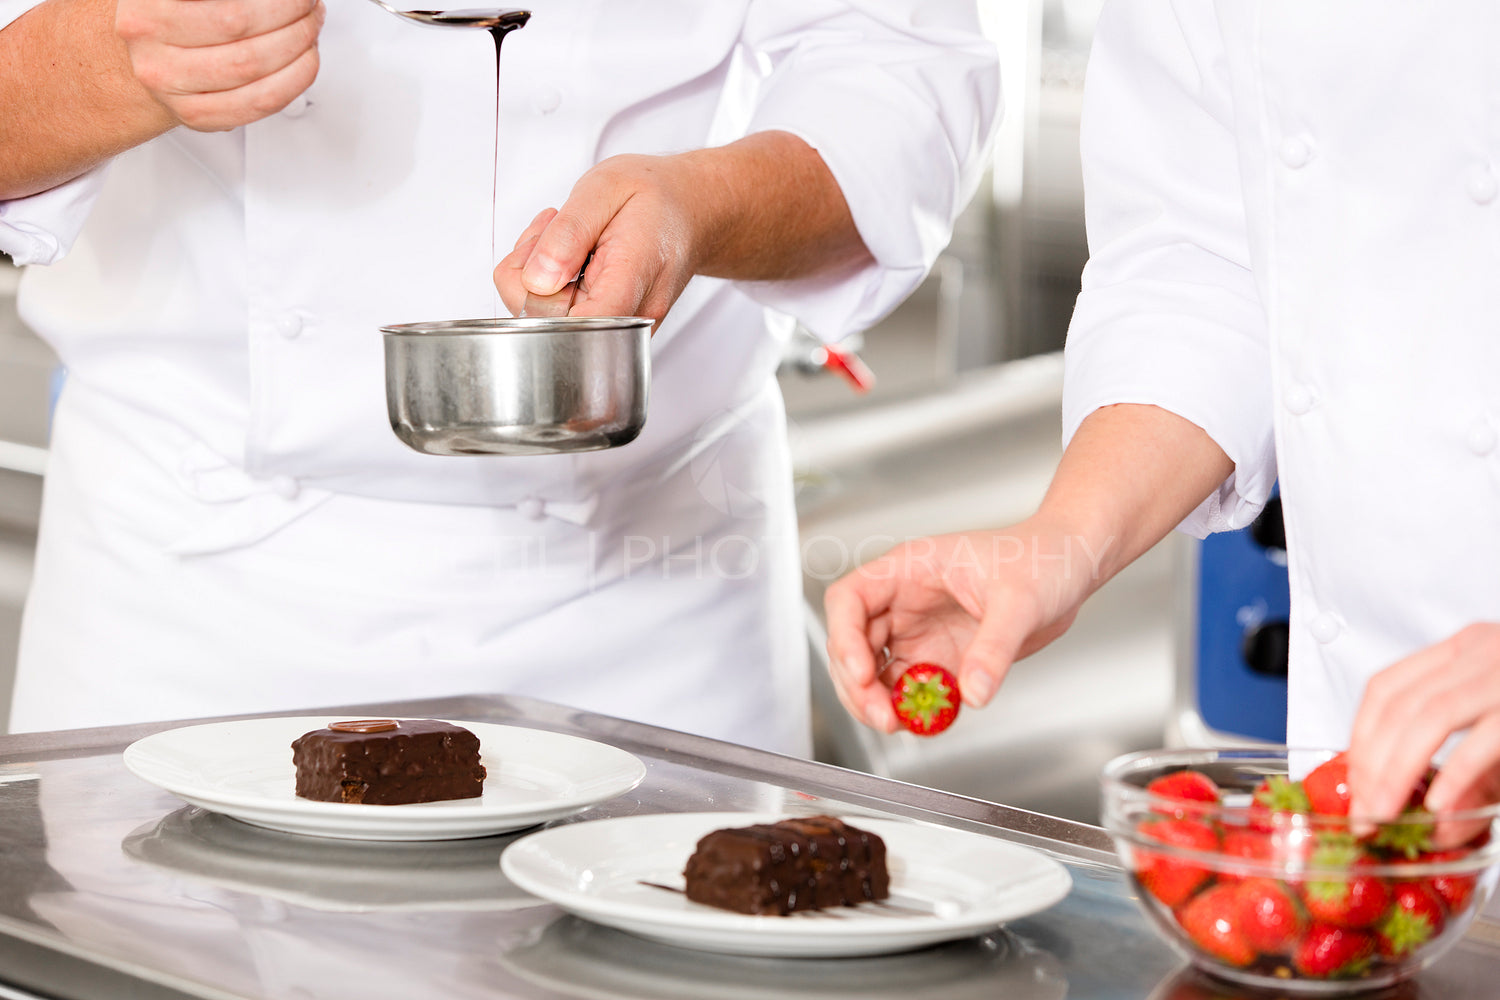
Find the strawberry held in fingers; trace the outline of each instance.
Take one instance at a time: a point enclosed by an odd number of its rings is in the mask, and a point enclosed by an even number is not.
[[[923,662],[907,668],[897,680],[892,690],[891,701],[897,718],[908,730],[919,735],[936,735],[951,725],[959,712],[961,698],[956,677],[943,666]]]
[[[1405,957],[1442,931],[1445,921],[1442,902],[1431,888],[1421,882],[1398,882],[1392,889],[1392,903],[1390,909],[1381,919],[1376,928],[1376,938],[1379,951],[1384,958],[1397,959]]]

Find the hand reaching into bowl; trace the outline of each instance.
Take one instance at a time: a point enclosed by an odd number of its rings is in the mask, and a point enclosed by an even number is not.
[[[1435,812],[1478,808],[1500,802],[1500,624],[1486,623],[1472,626],[1378,673],[1369,683],[1355,721],[1348,757],[1354,814],[1375,819],[1391,818],[1401,811],[1428,770],[1433,757],[1453,734],[1464,733],[1426,790],[1425,807]],[[1439,844],[1464,842],[1474,831],[1465,829],[1444,829],[1441,825],[1435,835]]]
[[[860,266],[870,260],[839,187],[818,153],[803,141],[785,132],[762,132],[726,146],[667,156],[623,155],[606,159],[581,177],[560,209],[546,209],[535,218],[494,270],[494,282],[509,310],[520,315],[644,316],[660,324],[694,274],[742,280],[783,280]],[[571,284],[592,251],[585,282],[574,298]]]

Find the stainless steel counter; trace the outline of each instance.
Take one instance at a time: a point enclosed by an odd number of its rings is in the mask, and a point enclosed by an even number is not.
[[[584,998],[776,1000],[835,997],[1048,1000],[1184,1000],[1231,996],[1186,974],[1137,913],[1103,830],[845,770],[520,699],[477,697],[330,709],[355,716],[401,714],[531,726],[606,741],[640,756],[649,772],[637,789],[565,822],[639,813],[712,810],[877,811],[980,832],[1042,849],[1070,866],[1075,889],[1060,905],[992,934],[907,954],[844,960],[777,960],[723,957],[661,946],[585,923],[526,896],[499,875],[497,856],[517,836],[414,845],[342,843],[268,832],[204,813],[133,777],[120,762],[126,744],[165,725],[0,737],[0,985],[0,998],[362,998]],[[1500,976],[1500,926],[1482,921],[1453,953],[1404,997],[1490,997]]]

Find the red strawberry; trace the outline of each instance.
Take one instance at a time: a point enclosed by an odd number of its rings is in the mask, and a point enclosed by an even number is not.
[[[1177,919],[1191,941],[1205,953],[1235,967],[1249,966],[1257,957],[1257,952],[1240,930],[1237,910],[1238,888],[1229,886],[1214,886],[1197,895],[1177,912]]]
[[[1282,817],[1286,814],[1305,814],[1311,811],[1306,793],[1300,784],[1280,775],[1276,775],[1266,779],[1254,790],[1248,816],[1249,825],[1251,829],[1269,833],[1288,824]]]
[[[1212,878],[1211,872],[1204,866],[1138,847],[1136,851],[1136,876],[1146,890],[1171,909],[1177,907]],[[1208,852],[1216,851],[1219,844],[1217,832],[1206,823],[1180,817],[1146,821],[1138,827],[1138,833],[1145,838],[1176,847]]]
[[[1348,783],[1348,767],[1345,753],[1340,753],[1312,770],[1303,780],[1302,784],[1311,809],[1316,814],[1331,816],[1348,816],[1350,804],[1350,793]]]
[[[1209,805],[1218,804],[1220,792],[1215,782],[1204,773],[1190,769],[1183,769],[1156,778],[1146,786],[1147,792],[1158,798],[1177,802]],[[1159,807],[1156,811],[1172,815],[1202,815],[1207,809]]]
[[[900,675],[892,690],[892,703],[897,717],[907,729],[919,735],[934,735],[948,728],[956,718],[961,702],[957,679],[950,671],[940,665],[925,663],[911,666]]]
[[[1435,891],[1421,882],[1403,881],[1395,884],[1392,890],[1392,905],[1376,927],[1376,939],[1380,954],[1385,958],[1398,959],[1405,957],[1442,931],[1445,921],[1442,902]]]
[[[1433,876],[1424,881],[1440,897],[1449,912],[1455,913],[1464,910],[1472,898],[1477,881],[1477,875],[1453,873]],[[1448,850],[1428,853],[1421,856],[1421,861],[1444,862],[1460,859],[1468,855],[1466,850]]]
[[[1303,900],[1314,920],[1347,928],[1368,927],[1381,917],[1390,899],[1389,890],[1383,881],[1370,875],[1358,874],[1354,870],[1371,862],[1350,836],[1332,835],[1324,838],[1310,856],[1313,868],[1343,870],[1348,874],[1309,881],[1303,888]]]
[[[1287,951],[1301,934],[1305,924],[1305,919],[1295,899],[1282,882],[1270,878],[1250,878],[1238,884],[1238,895],[1235,905],[1235,914],[1238,926],[1248,943],[1261,954],[1275,954]]]
[[[1269,834],[1247,829],[1232,828],[1225,832],[1220,853],[1227,859],[1242,859],[1248,862],[1269,862],[1273,856],[1273,844]],[[1246,873],[1224,872],[1219,874],[1219,882],[1232,884],[1249,877]]]
[[[1342,978],[1360,975],[1365,971],[1374,953],[1375,943],[1371,933],[1326,924],[1314,923],[1293,951],[1293,964],[1299,973],[1310,978]]]

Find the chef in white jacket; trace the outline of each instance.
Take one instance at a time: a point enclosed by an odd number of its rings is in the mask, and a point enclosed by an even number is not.
[[[1082,140],[1090,256],[1066,348],[1063,458],[1037,515],[1012,529],[915,542],[843,580],[827,597],[837,687],[853,713],[876,728],[894,729],[885,683],[904,662],[934,658],[958,668],[965,701],[984,705],[1012,663],[1062,633],[1090,592],[1176,526],[1196,536],[1249,524],[1279,480],[1284,501],[1292,598],[1288,743],[1309,747],[1350,747],[1355,810],[1392,815],[1449,735],[1465,730],[1426,799],[1435,808],[1500,797],[1500,456],[1500,126],[1499,9],[1483,0],[1442,5],[1121,0],[1103,9],[1088,73]]]
[[[877,320],[921,280],[977,183],[998,106],[997,66],[971,3],[537,0],[531,23],[505,43],[496,144],[494,52],[486,32],[420,27],[356,0],[0,0],[0,107],[0,248],[28,267],[19,293],[23,319],[56,348],[69,373],[55,416],[34,585],[27,608],[11,726],[31,730],[472,692],[515,693],[794,753],[810,747],[799,569],[783,411],[773,374],[792,317],[832,341]],[[411,453],[389,431],[385,409],[379,325],[493,314],[551,292],[585,239],[615,247],[614,262],[593,267],[579,310],[654,316],[652,408],[643,435],[625,448],[576,456],[453,459]]]

